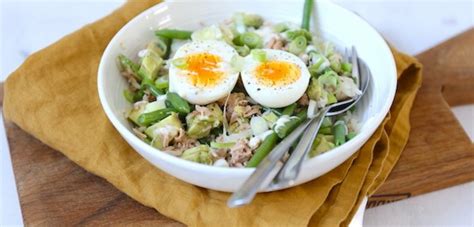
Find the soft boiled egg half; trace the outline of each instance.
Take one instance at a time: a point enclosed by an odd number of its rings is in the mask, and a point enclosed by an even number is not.
[[[169,72],[169,90],[176,93],[190,103],[202,105],[214,102],[228,95],[234,87],[238,79],[239,73],[232,69],[230,61],[233,57],[238,54],[233,47],[224,42],[220,41],[209,40],[207,41],[195,41],[187,43],[180,47],[171,61]]]
[[[276,108],[284,107],[294,103],[303,96],[308,86],[309,82],[311,76],[305,64],[301,59],[294,55],[285,51],[270,49],[262,49],[247,56],[245,60],[245,64],[241,73],[243,83],[247,92],[251,98],[260,104],[267,107]]]

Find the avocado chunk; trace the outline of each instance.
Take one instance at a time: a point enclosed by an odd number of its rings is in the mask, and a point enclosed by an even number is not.
[[[151,138],[152,138],[152,146],[156,147],[156,148],[160,149],[164,148],[165,144],[163,144],[163,138],[165,137],[172,138],[177,136],[181,127],[181,123],[179,119],[178,114],[174,113],[171,114],[171,115],[149,127],[145,130],[145,134]]]
[[[144,113],[146,105],[145,104],[143,105],[139,105],[135,107],[130,111],[128,115],[128,119],[134,123],[135,124],[139,126],[144,126],[140,124],[138,120],[139,116]]]
[[[163,60],[160,56],[160,52],[158,47],[154,43],[150,43],[147,48],[146,55],[143,57],[138,73],[142,78],[143,79],[149,79],[150,81],[154,81],[157,78],[159,70],[160,70],[163,64]]]

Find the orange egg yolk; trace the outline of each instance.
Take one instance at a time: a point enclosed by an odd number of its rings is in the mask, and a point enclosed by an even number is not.
[[[208,53],[197,53],[195,54],[191,54],[186,57],[186,64],[187,64],[186,68],[189,79],[192,84],[197,87],[211,87],[217,84],[221,80],[224,75],[224,73],[219,69],[219,65],[222,61],[221,57]]]
[[[296,65],[292,63],[281,61],[267,61],[256,67],[255,72],[257,79],[263,84],[269,86],[287,85],[294,82],[300,78],[300,68]]]

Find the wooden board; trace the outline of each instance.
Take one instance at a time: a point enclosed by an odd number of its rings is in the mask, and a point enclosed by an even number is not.
[[[423,82],[414,104],[410,118],[412,129],[409,141],[397,164],[386,181],[373,197],[369,199],[368,207],[371,207],[433,191],[474,180],[474,145],[457,120],[450,109],[450,106],[474,104],[474,28],[417,56],[423,65],[424,75]]]
[[[411,117],[412,131],[408,145],[395,169],[369,205],[373,206],[436,190],[469,181],[474,180],[474,150],[473,145],[449,109],[449,104],[456,105],[474,103],[473,91],[474,85],[474,29],[418,56],[425,67],[424,83],[415,102]],[[137,203],[116,189],[104,180],[88,173],[70,161],[60,153],[46,146],[23,131],[10,122],[6,122],[6,127],[25,225],[67,226],[78,224],[90,225],[141,224],[180,226],[181,224]],[[0,95],[3,93],[0,85]]]

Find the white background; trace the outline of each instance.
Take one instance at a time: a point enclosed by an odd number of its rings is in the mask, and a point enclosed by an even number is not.
[[[66,1],[26,1],[0,0],[0,81],[4,80],[7,76],[19,66],[29,54],[47,46],[67,34],[106,15],[122,4],[121,0],[105,1],[80,0]],[[474,26],[474,2],[470,0],[405,0],[401,1],[393,0],[359,0],[355,1],[341,0],[334,0],[341,5],[354,11],[366,19],[381,32],[383,36],[397,48],[411,54],[416,54],[428,49],[457,34]],[[434,225],[449,226],[474,226],[474,182],[431,193],[371,209],[365,211],[364,226],[430,226]],[[0,121],[0,226],[9,225],[22,225],[22,221],[9,153],[2,121]],[[474,105],[462,107],[457,107],[453,110],[472,139],[474,138]]]

